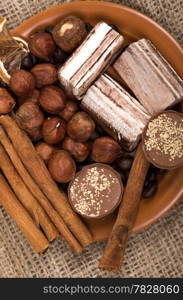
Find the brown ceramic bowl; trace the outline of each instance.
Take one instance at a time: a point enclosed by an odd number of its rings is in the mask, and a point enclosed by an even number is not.
[[[14,35],[20,36],[26,39],[32,33],[46,26],[55,24],[59,19],[71,14],[79,16],[87,22],[93,25],[102,20],[110,24],[115,24],[118,28],[125,38],[125,45],[144,37],[150,39],[175,69],[180,76],[183,77],[183,51],[181,47],[172,36],[156,23],[144,15],[134,10],[127,7],[108,2],[86,1],[81,2],[73,2],[50,8],[34,16],[22,24],[13,31]],[[139,212],[132,233],[137,232],[154,222],[170,209],[180,198],[183,193],[183,168],[180,169],[169,171],[160,182],[158,190],[155,196],[149,199],[142,199]],[[87,223],[94,236],[95,241],[106,239],[108,237],[113,225],[116,216],[114,215],[107,220],[93,221],[88,221]]]

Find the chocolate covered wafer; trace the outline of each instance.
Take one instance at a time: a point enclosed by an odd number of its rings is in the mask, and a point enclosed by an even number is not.
[[[139,140],[145,126],[150,118],[150,116],[140,103],[125,90],[115,81],[111,77],[106,74],[100,76],[98,80],[89,88],[81,103],[82,108],[91,114],[92,117],[111,135],[116,139],[124,146],[129,150],[133,150],[137,144]]]
[[[122,49],[123,37],[110,26],[103,22],[99,22],[93,29],[83,42],[79,48],[75,51],[69,59],[59,70],[59,79],[61,83],[69,93],[74,95],[76,98],[81,99],[84,94],[96,78],[102,72],[108,67],[111,62]]]
[[[183,81],[178,75],[165,58],[164,58],[150,41],[146,39],[142,39],[138,41],[131,44],[119,57],[114,64],[114,68],[126,83],[149,113],[153,116],[169,107],[174,105],[183,99]]]

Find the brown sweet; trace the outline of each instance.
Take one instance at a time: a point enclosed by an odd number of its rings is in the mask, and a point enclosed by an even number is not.
[[[70,120],[79,109],[77,103],[73,101],[69,100],[68,102],[67,100],[65,107],[59,114],[59,116],[61,116],[67,123]]]
[[[65,150],[61,150],[54,153],[48,163],[48,168],[50,173],[54,180],[60,183],[66,183],[72,180],[74,177],[76,170],[76,166],[74,161],[68,152],[64,151]]]
[[[45,142],[49,144],[57,144],[61,142],[64,138],[66,130],[66,124],[64,120],[58,117],[48,117],[44,122],[42,128],[42,135]]]
[[[47,164],[49,160],[53,154],[57,149],[55,146],[48,144],[44,142],[40,142],[35,145],[35,148],[37,152],[46,164]]]
[[[121,148],[119,144],[113,139],[109,137],[100,137],[94,141],[92,149],[92,159],[97,162],[104,163],[111,163],[117,159],[121,152]]]
[[[87,32],[85,27],[85,23],[79,18],[75,16],[68,16],[55,26],[52,33],[55,41],[58,46],[63,50],[67,52],[71,52],[77,47],[78,47],[87,35]]]
[[[84,112],[78,112],[72,117],[67,126],[67,133],[71,138],[81,142],[87,141],[92,135],[95,129],[95,124],[94,122],[88,114]]]
[[[11,96],[5,88],[0,88],[0,114],[5,114],[11,112],[14,107],[16,103],[12,96]]]
[[[89,143],[85,142],[79,142],[67,136],[64,140],[62,144],[63,149],[69,152],[78,162],[82,162],[86,159],[89,154],[90,150],[90,146]]]
[[[31,133],[31,131],[35,132],[36,129],[40,128],[44,121],[44,115],[42,111],[40,110],[38,105],[34,103],[30,102],[26,102],[20,106],[16,113],[16,119],[20,127],[29,133]]]
[[[51,34],[43,32],[39,32],[41,33],[36,33],[32,36],[30,38],[28,42],[29,50],[30,48],[31,53],[37,57],[42,58],[46,60],[50,60],[49,59],[53,54],[56,46],[52,37]]]
[[[78,213],[84,217],[89,218],[93,218],[98,219],[103,218],[111,214],[117,207],[122,199],[123,187],[120,176],[113,168],[107,165],[103,164],[96,163],[83,167],[81,171],[79,171],[69,185],[68,194],[69,200],[74,210]]]
[[[18,96],[22,97],[26,97],[30,96],[35,88],[35,82],[36,84],[35,77],[31,73],[22,69],[14,71],[10,79],[10,87],[14,93]]]
[[[58,87],[52,85],[44,87],[41,91],[40,98],[39,97],[40,104],[45,111],[49,113],[54,114],[58,113],[62,110],[63,110],[65,106],[66,98],[64,93],[63,90]]]
[[[43,64],[38,64],[34,67],[33,67],[31,71],[36,79],[36,87],[39,88],[44,87],[42,86],[54,84],[57,80],[57,71],[56,67],[52,64],[48,63],[41,63]]]
[[[143,147],[144,153],[148,161],[154,165],[159,168],[166,169],[172,169],[177,168],[183,165],[183,114],[177,112],[172,110],[168,110],[170,111],[165,111],[152,118],[147,125],[144,131],[143,136]]]

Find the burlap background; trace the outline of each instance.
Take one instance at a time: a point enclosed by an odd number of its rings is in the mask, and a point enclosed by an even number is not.
[[[70,252],[65,242],[60,239],[53,243],[52,247],[41,257],[34,253],[32,249],[10,218],[1,208],[0,211],[0,277],[103,277],[183,277],[183,201],[180,201],[167,215],[144,231],[140,233],[130,237],[126,254],[125,264],[120,272],[113,275],[107,272],[100,272],[97,267],[99,258],[104,247],[104,243],[98,243],[91,246],[80,255],[75,255]],[[144,12],[166,28],[170,32],[183,44],[183,0],[124,0],[115,2],[124,4]],[[8,17],[10,28],[14,27],[37,12],[54,5],[64,2],[69,2],[71,1],[49,0],[0,0],[0,14]]]

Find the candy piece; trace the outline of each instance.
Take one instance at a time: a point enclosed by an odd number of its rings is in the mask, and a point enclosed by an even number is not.
[[[95,164],[87,165],[80,171],[76,175],[73,181],[69,185],[68,194],[70,202],[74,210],[78,213],[84,217],[89,218],[97,218],[97,219],[105,217],[112,213],[117,207],[122,199],[123,187],[120,176],[113,168],[109,166],[104,164],[97,163]]]
[[[171,169],[179,167],[183,164],[183,114],[178,113],[174,111],[169,110],[162,113],[155,117],[150,120],[143,134],[143,149],[146,157],[148,161],[149,161],[154,165],[159,168],[166,169]]]
[[[131,44],[117,60],[114,64],[114,68],[126,83],[149,113],[153,116],[171,106],[179,102],[183,97],[183,81],[177,74],[166,60],[162,56],[155,47],[148,39],[142,39],[138,41]]]
[[[145,126],[150,118],[148,114],[139,102],[129,94],[116,82],[110,77],[106,74],[104,74],[89,88],[81,103],[81,107],[85,110],[89,112],[94,119],[111,135],[116,139],[124,146],[130,150],[134,149]]]
[[[61,84],[72,94],[77,98],[81,99],[83,94],[85,93],[88,88],[100,73],[104,71],[109,65],[113,59],[114,59],[121,49],[122,44],[124,39],[121,35],[104,22],[100,22],[95,26],[87,37],[80,46],[59,70],[58,74]]]

